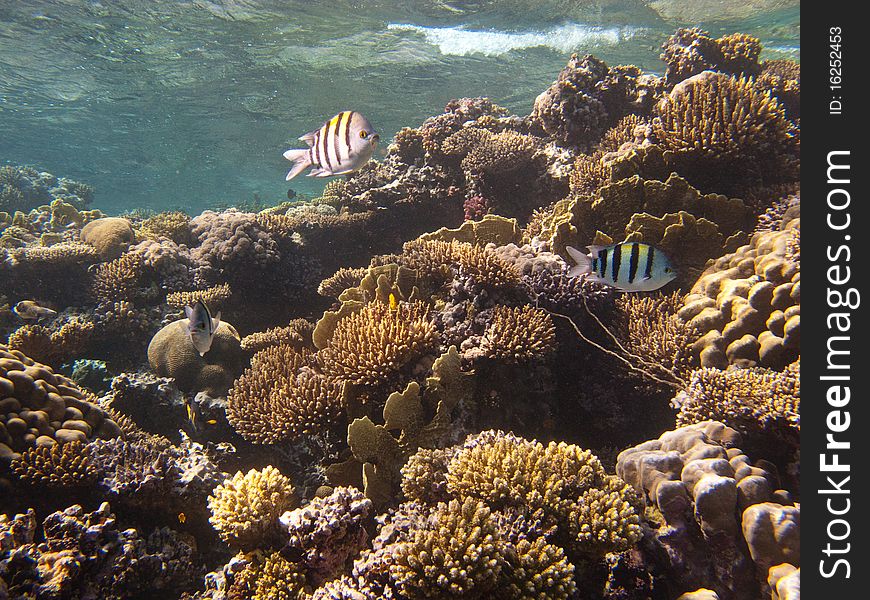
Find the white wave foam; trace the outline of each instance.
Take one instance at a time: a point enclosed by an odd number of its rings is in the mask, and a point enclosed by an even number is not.
[[[574,23],[569,23],[541,31],[519,32],[489,31],[477,31],[456,27],[427,27],[409,24],[390,23],[387,29],[399,31],[412,31],[422,34],[428,43],[437,46],[442,54],[462,56],[477,54],[488,56],[497,56],[515,50],[539,47],[546,47],[565,53],[583,49],[590,46],[614,46],[634,36],[640,29],[629,27],[603,27]]]

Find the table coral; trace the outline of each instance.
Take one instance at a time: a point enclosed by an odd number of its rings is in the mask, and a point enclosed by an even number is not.
[[[238,472],[215,488],[212,496],[208,497],[208,505],[211,512],[210,521],[223,540],[233,546],[244,549],[261,548],[267,546],[278,534],[278,519],[281,514],[297,505],[298,501],[291,481],[272,466],[268,466],[261,470],[251,469],[246,473]]]
[[[167,295],[166,300],[167,304],[175,308],[182,308],[186,306],[193,306],[198,301],[202,301],[213,311],[219,310],[221,306],[230,299],[232,293],[229,284],[220,284],[203,290],[185,291],[173,292]]]
[[[212,396],[224,395],[242,368],[244,353],[241,348],[239,335],[229,323],[221,321],[215,333],[210,350],[203,357],[198,353],[191,342],[187,327],[187,319],[180,319],[165,326],[155,334],[148,346],[148,361],[153,371],[161,377],[173,377],[181,391],[206,391]]]
[[[231,425],[245,438],[256,443],[275,443],[318,433],[330,426],[343,411],[341,386],[335,379],[321,375],[309,350],[301,350],[289,344],[280,344],[266,347],[255,354],[248,369],[233,384],[227,396],[227,417]]]

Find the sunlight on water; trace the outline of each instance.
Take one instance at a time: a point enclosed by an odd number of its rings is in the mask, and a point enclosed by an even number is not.
[[[107,210],[182,208],[190,212],[243,202],[275,203],[286,197],[284,149],[301,146],[296,138],[341,110],[351,108],[366,114],[387,140],[402,126],[416,126],[455,97],[486,95],[520,115],[529,113],[534,99],[553,80],[572,52],[596,54],[611,64],[632,63],[660,73],[659,47],[676,26],[700,24],[716,35],[742,30],[762,38],[769,58],[799,58],[799,15],[796,1],[755,2],[750,12],[743,3],[661,1],[461,2],[283,2],[263,0],[192,1],[171,3],[38,0],[0,3],[0,163],[28,164],[96,186],[95,205]],[[297,192],[316,194],[325,181],[299,178],[292,183]]]

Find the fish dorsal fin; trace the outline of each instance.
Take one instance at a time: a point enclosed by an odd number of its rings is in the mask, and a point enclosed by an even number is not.
[[[216,315],[212,318],[212,330],[213,332],[217,330],[220,323],[221,313],[219,310]]]
[[[192,307],[188,306],[185,306],[185,312],[186,318],[190,321],[192,321],[194,312]]]
[[[301,141],[306,143],[310,147],[314,145],[315,137],[320,128],[307,133],[297,139]]]

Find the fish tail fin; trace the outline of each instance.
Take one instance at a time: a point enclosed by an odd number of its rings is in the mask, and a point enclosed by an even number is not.
[[[591,259],[585,254],[570,246],[566,246],[566,251],[577,264],[569,270],[568,275],[570,277],[575,277],[586,274],[591,273],[592,269]]]
[[[284,158],[292,162],[293,164],[286,177],[287,182],[292,179],[311,165],[309,157],[309,149],[305,148],[306,149],[290,149],[283,153]]]

